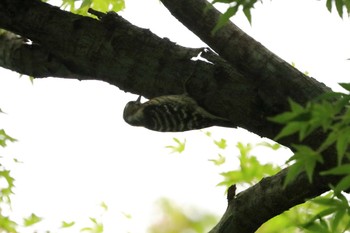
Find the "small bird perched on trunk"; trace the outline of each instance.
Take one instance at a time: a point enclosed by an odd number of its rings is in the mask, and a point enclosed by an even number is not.
[[[145,103],[141,103],[141,97],[140,95],[136,101],[131,101],[126,104],[123,115],[124,120],[129,124],[133,126],[142,126],[151,130],[163,132],[180,132],[204,128],[212,126],[222,126],[227,127],[233,124],[229,120],[216,116],[208,112],[197,104],[197,102],[187,94],[182,95],[176,95],[162,96],[151,99]]]

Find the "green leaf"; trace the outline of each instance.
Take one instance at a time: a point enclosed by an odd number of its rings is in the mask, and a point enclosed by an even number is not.
[[[7,187],[5,188],[4,186],[1,190],[0,188],[0,203],[3,202],[7,203],[11,203],[11,194],[13,194],[14,184],[14,179],[10,174],[10,170],[7,170],[5,169],[0,171],[0,177],[4,178],[5,179],[7,183]]]
[[[334,104],[327,101],[322,101],[322,103],[316,104],[314,104],[311,108],[311,112],[312,116],[310,120],[311,127],[315,129],[315,128],[322,127],[324,131],[328,130],[331,124],[334,119],[334,115],[338,113],[337,109],[335,108]]]
[[[88,231],[93,232],[93,228],[89,227],[84,227],[86,228],[83,228],[79,231],[81,232]]]
[[[61,228],[68,228],[72,227],[75,223],[74,221],[70,222],[68,222],[62,221],[61,226]]]
[[[168,148],[172,150],[171,153],[181,153],[185,150],[186,140],[185,138],[183,142],[182,142],[178,139],[177,138],[173,138],[174,142],[175,141],[177,145],[173,146],[166,146],[166,148]]]
[[[89,217],[90,221],[91,221],[95,224],[98,224],[97,219],[92,217]]]
[[[128,219],[132,219],[132,215],[129,213],[122,212],[123,216]]]
[[[327,92],[323,94],[322,94],[314,99],[315,102],[318,102],[322,100],[333,101],[337,99],[343,98],[347,96],[347,95],[342,92],[336,92],[330,91],[332,92]]]
[[[340,192],[345,190],[349,188],[350,186],[350,175],[348,175],[346,176],[340,180],[340,181],[336,186],[334,189],[335,194],[336,193],[340,193]]]
[[[232,16],[233,16],[237,13],[239,5],[235,5],[228,8],[226,12],[223,14],[222,14],[217,23],[213,29],[211,33],[213,35],[227,23]]]
[[[277,150],[281,148],[281,145],[277,143],[261,142],[262,143],[258,143],[257,146],[264,146],[272,149],[273,150]]]
[[[321,175],[345,175],[350,174],[350,164],[346,164],[338,166],[326,171],[320,172]]]
[[[294,112],[300,112],[304,111],[304,107],[298,103],[292,100],[293,99],[288,99],[289,105],[290,103],[291,111]]]
[[[349,0],[345,0],[344,3],[348,13],[348,16],[350,16],[350,1]]]
[[[306,162],[305,161],[304,166],[308,179],[311,184],[312,182],[313,174],[315,169],[316,163],[315,161],[310,161],[312,162]]]
[[[311,184],[312,181],[313,173],[317,162],[323,163],[323,159],[321,155],[316,151],[309,147],[304,145],[293,145],[296,151],[294,155],[286,162],[289,162],[295,160],[295,164],[300,164],[297,166],[302,166],[306,173]]]
[[[330,207],[334,207],[339,208],[337,207],[342,206],[342,202],[339,200],[335,198],[329,197],[324,197],[320,196],[322,197],[318,197],[312,200],[312,202],[317,204],[320,205]]]
[[[328,208],[326,209],[325,209],[320,212],[316,215],[318,219],[319,218],[321,217],[322,218],[328,216],[332,214],[338,210],[337,208]]]
[[[125,7],[125,1],[123,0],[118,0],[114,2],[116,3],[112,5],[112,11],[118,12],[119,11],[123,10]]]
[[[222,139],[219,141],[214,140],[215,145],[219,147],[221,149],[225,149],[227,146],[226,140],[224,139]]]
[[[244,181],[244,178],[242,172],[238,171],[231,171],[227,172],[223,172],[219,174],[224,177],[224,181],[221,182],[217,185],[220,186],[224,186],[228,187],[234,184],[240,183]]]
[[[344,217],[347,211],[344,209],[338,209],[335,213],[334,218],[333,216],[333,221],[331,221],[331,227],[330,225],[332,232],[337,232],[337,228],[339,227],[341,221]]]
[[[91,232],[92,233],[103,233],[104,227],[104,225],[103,224],[98,222],[96,218],[91,217],[89,218],[93,223],[93,227],[86,227],[81,229],[80,232],[87,231]]]
[[[320,197],[317,197],[311,200],[311,202],[319,205],[326,206],[334,206],[334,202],[337,201],[333,198],[327,197],[318,196]]]
[[[241,158],[240,159],[247,157],[248,157],[249,154],[252,149],[252,145],[249,143],[245,145],[243,143],[239,142],[238,142],[236,147],[239,149]]]
[[[336,8],[338,13],[341,18],[343,17],[343,0],[335,0],[335,2]]]
[[[336,146],[337,154],[338,164],[341,164],[342,160],[349,145],[350,139],[350,128],[346,127],[348,128],[346,128],[342,130],[338,133],[338,137],[336,142]]]
[[[32,213],[28,218],[25,218],[23,219],[24,221],[23,225],[26,227],[31,226],[43,220],[42,219],[42,218],[39,217]]]
[[[283,184],[283,188],[284,188],[289,184],[297,177],[299,173],[303,171],[303,164],[299,162],[297,162],[289,166],[287,174]]]
[[[291,121],[296,118],[299,114],[300,113],[292,112],[285,112],[283,113],[282,113],[273,117],[269,117],[268,119],[273,122],[281,124],[285,124]]]
[[[309,231],[317,233],[330,233],[329,228],[327,223],[324,219],[325,217],[330,215],[337,211],[337,209],[335,208],[328,208],[321,211],[310,218],[307,223],[302,224],[302,227],[308,230],[309,233]],[[319,222],[316,221],[319,220]]]
[[[332,8],[332,0],[327,0],[326,5],[327,9],[331,12]]]
[[[245,8],[244,7],[243,12],[250,24],[252,24],[252,18],[250,8]]]
[[[301,141],[303,140],[313,132],[315,132],[313,131],[319,127],[319,125],[314,125],[310,123],[312,122],[304,122],[306,123],[301,123],[301,127],[299,131],[299,140]]]
[[[211,137],[211,134],[213,134],[209,131],[204,131],[206,132],[202,131],[204,132],[206,136]]]
[[[294,122],[290,122],[284,127],[282,129],[279,134],[275,137],[275,140],[277,140],[287,136],[289,136],[299,131],[305,124],[306,123]]]
[[[13,138],[6,134],[5,130],[3,129],[1,129],[0,132],[0,146],[5,147],[6,147],[7,143],[6,145],[7,141],[14,142],[17,140]]]
[[[341,87],[350,92],[350,83],[338,83]]]
[[[331,131],[327,136],[327,137],[323,142],[319,148],[320,153],[321,152],[323,151],[333,144],[338,138],[338,132],[336,131]]]
[[[10,219],[9,217],[3,216],[1,213],[0,218],[0,227],[1,231],[5,233],[10,232],[17,233],[18,231],[16,230],[18,226],[18,224]]]
[[[81,4],[79,9],[89,8],[92,4],[94,2],[91,0],[83,0]]]
[[[209,159],[209,161],[214,163],[214,165],[218,166],[224,164],[226,160],[226,158],[220,154],[218,154],[218,158],[216,159]]]
[[[106,203],[105,202],[101,202],[100,205],[104,211],[108,211],[108,207]]]

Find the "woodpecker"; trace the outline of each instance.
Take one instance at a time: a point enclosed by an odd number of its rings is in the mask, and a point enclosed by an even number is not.
[[[195,100],[186,94],[181,95],[176,95],[162,96],[151,99],[145,103],[141,103],[141,97],[140,95],[136,101],[131,101],[127,103],[124,109],[123,116],[124,120],[129,124],[133,126],[142,126],[151,130],[163,132],[180,132],[204,128],[216,125],[219,126],[230,126],[229,120],[215,116],[207,112],[206,110],[199,106]]]

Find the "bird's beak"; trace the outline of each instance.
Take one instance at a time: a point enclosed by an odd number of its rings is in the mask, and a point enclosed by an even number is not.
[[[141,98],[141,94],[136,101],[138,103],[140,103]]]

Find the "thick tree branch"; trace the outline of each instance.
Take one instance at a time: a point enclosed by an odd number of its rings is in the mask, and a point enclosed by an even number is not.
[[[50,76],[59,77],[65,77],[69,76],[79,78],[79,76],[74,76],[74,74],[69,72],[65,65],[58,61],[54,56],[37,44],[33,44],[14,34],[9,32],[3,32],[0,36],[0,66],[17,72],[22,74],[26,74],[30,76],[37,77],[46,77]]]
[[[259,113],[261,117],[252,117],[251,121],[243,123],[243,127],[262,136],[273,138],[279,130],[279,127],[274,127],[270,123],[270,127],[264,127],[268,124],[265,117],[275,115],[288,109],[287,99],[290,98],[300,103],[305,103],[309,101],[322,93],[331,91],[328,87],[312,78],[308,77],[281,59],[252,38],[231,22],[226,24],[214,34],[212,32],[222,14],[209,3],[205,0],[161,0],[171,13],[176,18],[221,56],[225,59],[247,79],[251,80],[255,88],[256,102],[255,108],[259,108]],[[252,113],[257,114],[254,110]]]
[[[186,79],[186,89],[205,109],[214,114],[232,120],[232,127],[240,126],[260,135],[273,138],[280,129],[279,126],[268,121],[267,117],[288,110],[287,98],[291,98],[303,104],[321,93],[331,91],[327,87],[306,76],[292,67],[245,34],[233,24],[228,24],[212,37],[211,32],[220,15],[215,9],[209,9],[206,14],[202,12],[208,5],[204,0],[161,0],[173,14],[218,53],[221,57],[208,50],[185,48],[153,34],[148,30],[136,27],[117,15],[111,14],[102,21],[69,13],[36,0],[0,0],[0,27],[29,39],[34,43],[30,45],[16,40],[12,44],[8,41],[0,46],[0,62],[5,67],[38,77],[57,76],[64,78],[95,79],[104,81],[117,86],[123,90],[149,97],[183,93]],[[330,178],[316,175],[312,184],[308,183],[306,176],[302,174],[286,189],[282,189],[282,181],[286,174],[285,170],[277,175],[263,180],[258,184],[239,194],[231,200],[224,216],[213,232],[252,232],[264,222],[274,216],[309,198],[319,195],[328,189],[328,183],[334,181]],[[303,143],[315,147],[320,143],[324,135],[318,132]],[[16,53],[35,57],[40,55],[42,60],[36,58],[32,63],[24,57],[16,60]],[[292,137],[280,142],[288,146],[297,140]],[[210,62],[192,60],[200,53]],[[328,164],[332,164],[333,151],[327,151]]]
[[[184,80],[189,80],[187,87],[189,92],[210,112],[216,115],[231,119],[234,127],[252,117],[246,115],[250,113],[245,109],[253,109],[254,92],[255,88],[248,84],[249,80],[241,78],[239,73],[235,71],[233,67],[226,67],[222,65],[226,62],[212,54],[210,58],[214,64],[198,60],[193,62],[192,58],[197,56],[203,49],[192,49],[179,46],[166,39],[162,39],[153,34],[149,30],[141,29],[132,25],[117,15],[113,18],[114,22],[106,24],[94,19],[73,14],[34,0],[31,4],[27,3],[23,8],[21,4],[16,5],[16,1],[9,1],[9,5],[0,3],[0,26],[28,38],[48,51],[67,68],[69,72],[85,79],[96,79],[108,82],[126,91],[141,94],[147,97],[184,93]],[[6,21],[10,16],[8,12],[12,12],[12,22]],[[229,115],[227,109],[237,109]],[[15,5],[15,11],[10,9]]]
[[[235,197],[229,201],[227,209],[221,220],[209,233],[233,233],[231,232],[248,233],[255,232],[261,225],[271,218],[278,215],[292,207],[305,201],[305,197],[308,196],[309,198],[317,196],[330,189],[324,181],[320,179],[316,181],[311,185],[304,174],[300,174],[294,182],[285,189],[281,188],[283,183],[288,169],[284,169],[276,175],[263,179],[257,184],[240,193]],[[304,185],[309,183],[309,186]]]
[[[204,62],[189,62],[191,58],[197,56],[201,49],[189,49],[178,46],[168,40],[159,38],[148,30],[139,28],[132,25],[119,16],[115,16],[114,29],[95,19],[72,14],[38,1],[26,1],[24,5],[22,0],[9,0],[0,2],[0,27],[6,29],[29,39],[51,53],[57,59],[63,63],[71,73],[77,74],[85,79],[98,79],[115,85],[126,91],[142,94],[147,97],[152,97],[164,94],[183,92],[183,82],[199,65],[200,71],[203,67],[211,73],[209,65]]]

